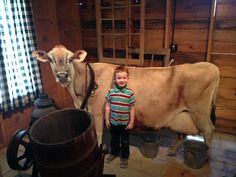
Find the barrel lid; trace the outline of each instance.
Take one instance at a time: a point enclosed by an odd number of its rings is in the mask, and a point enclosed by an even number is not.
[[[38,107],[48,107],[53,105],[53,102],[51,98],[50,99],[46,93],[40,93],[38,98],[34,101],[34,104]]]

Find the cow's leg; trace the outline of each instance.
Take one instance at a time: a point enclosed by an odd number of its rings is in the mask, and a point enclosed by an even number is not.
[[[205,142],[209,149],[208,150],[208,156],[210,159],[211,151],[211,147],[212,139],[214,128],[214,127],[210,119],[210,114],[206,114],[198,113],[200,114],[195,114],[197,115],[195,121],[204,138],[204,142]]]
[[[213,105],[211,111],[211,116],[210,114],[211,120],[211,121],[213,124],[214,126],[215,124],[216,118],[216,114],[215,113],[216,109],[215,105]]]
[[[178,133],[178,135],[175,140],[174,142],[168,150],[167,153],[168,156],[175,156],[180,145],[182,144],[184,135],[180,133]]]
[[[195,124],[193,120],[193,118],[190,113],[186,111],[181,111],[183,112],[178,113],[171,122],[168,126],[173,130],[179,133],[183,133],[181,134],[179,134],[176,139],[167,152],[167,155],[175,155],[179,147],[183,141],[183,134],[188,134],[193,135],[198,134],[199,131]]]
[[[210,118],[206,117],[207,121],[204,126],[204,123],[199,123],[199,125],[198,126],[202,133],[204,138],[204,140],[207,145],[209,149],[208,151],[208,155],[210,158],[211,152],[211,143],[214,129],[215,129],[213,125],[209,119]]]

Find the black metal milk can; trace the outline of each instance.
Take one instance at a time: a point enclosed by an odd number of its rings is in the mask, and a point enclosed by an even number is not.
[[[34,103],[35,107],[35,108],[32,113],[31,118],[30,126],[37,120],[42,117],[46,115],[59,109],[56,105],[54,101],[50,98],[48,96],[46,93],[41,93],[37,99],[36,99]]]

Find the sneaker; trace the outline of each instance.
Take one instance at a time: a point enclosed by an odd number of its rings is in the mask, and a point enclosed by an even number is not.
[[[122,159],[121,157],[120,164],[120,168],[127,168],[128,163],[128,159]]]
[[[105,160],[106,163],[109,163],[114,160],[117,156],[110,154],[110,156],[109,154]]]

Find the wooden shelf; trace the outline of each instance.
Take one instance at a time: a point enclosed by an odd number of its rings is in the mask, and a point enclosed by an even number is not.
[[[144,0],[137,4],[133,4],[133,1],[127,0],[119,1],[106,1],[106,3],[101,5],[101,0],[96,1],[96,15],[97,31],[97,35],[98,57],[100,62],[104,62],[120,64],[133,65],[143,65],[144,61],[144,50],[145,14],[145,2]],[[139,53],[134,55],[135,54],[130,53],[130,48],[139,48]],[[118,57],[122,55],[122,58]]]

